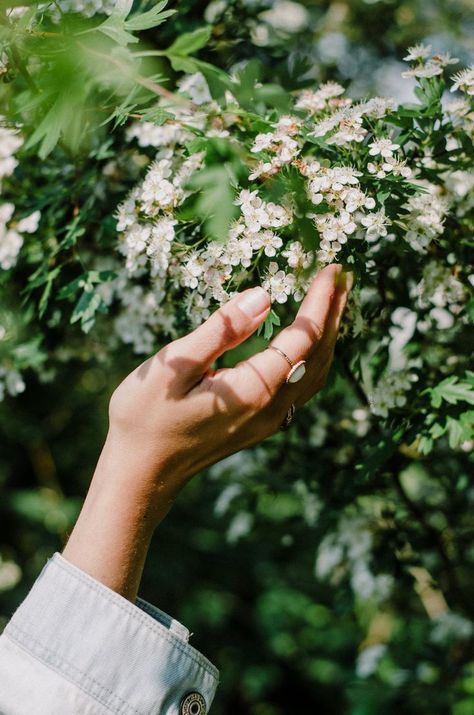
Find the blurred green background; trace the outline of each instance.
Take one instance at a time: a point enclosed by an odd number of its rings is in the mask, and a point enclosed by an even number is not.
[[[469,486],[469,455],[438,451],[435,459],[420,462],[398,452],[370,482],[355,474],[352,466],[363,457],[365,441],[373,438],[360,397],[347,381],[334,379],[288,433],[273,436],[264,445],[226,460],[190,483],[154,538],[140,594],[177,618],[193,632],[191,642],[220,667],[221,683],[212,711],[218,715],[288,715],[302,711],[356,715],[472,715],[474,711],[474,601],[473,488]],[[84,359],[66,363],[43,383],[29,379],[26,393],[0,402],[0,625],[4,624],[27,592],[48,556],[62,547],[78,513],[105,436],[108,395],[123,376],[137,364],[137,357],[123,350],[110,361],[100,352],[100,335],[83,337],[76,328],[62,335],[51,329],[51,350],[66,349],[71,341],[84,341]],[[408,99],[412,85],[400,79],[406,47],[420,41],[431,43],[435,51],[450,51],[468,65],[474,28],[474,12],[469,0],[434,1],[240,2],[183,2],[172,35],[202,25],[203,17],[215,27],[207,59],[227,69],[256,56],[268,72],[293,88],[332,78],[342,82],[354,98],[370,92]],[[331,420],[333,401],[344,402],[348,419]],[[342,349],[337,358],[342,371]]]

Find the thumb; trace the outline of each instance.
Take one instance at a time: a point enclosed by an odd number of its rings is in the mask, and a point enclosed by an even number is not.
[[[182,376],[186,382],[194,382],[201,379],[216,359],[225,352],[241,343],[251,335],[263,321],[267,315],[270,307],[270,296],[262,287],[256,287],[244,291],[233,298],[210,316],[203,324],[186,336],[176,341],[169,347],[174,358],[182,357],[186,367],[182,372]]]

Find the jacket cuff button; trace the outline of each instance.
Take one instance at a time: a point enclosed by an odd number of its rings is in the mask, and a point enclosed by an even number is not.
[[[206,702],[202,695],[198,692],[191,692],[184,697],[181,703],[180,708],[180,715],[206,715]]]

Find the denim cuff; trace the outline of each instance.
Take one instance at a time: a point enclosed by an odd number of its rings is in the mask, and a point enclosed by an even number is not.
[[[5,628],[4,635],[32,656],[75,685],[104,707],[119,715],[180,715],[183,711],[182,703],[191,692],[200,695],[201,711],[207,712],[212,702],[219,679],[219,672],[201,653],[188,643],[189,632],[184,626],[161,610],[141,599],[133,604],[55,553],[45,566],[28,595]]]

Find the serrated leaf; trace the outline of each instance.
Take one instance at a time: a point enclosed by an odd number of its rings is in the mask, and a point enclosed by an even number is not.
[[[25,149],[28,149],[40,142],[40,147],[38,153],[43,160],[52,150],[56,145],[60,137],[63,122],[62,113],[60,110],[60,100],[58,98],[25,144]]]
[[[177,10],[169,10],[162,12],[160,11],[167,5],[167,0],[164,0],[148,11],[140,14],[134,15],[125,22],[125,29],[132,31],[140,31],[150,29],[161,24],[169,17],[175,14]]]
[[[100,25],[94,29],[107,36],[119,45],[124,46],[138,42],[139,38],[134,36],[125,29],[125,24],[122,18],[115,15],[111,15]]]
[[[443,400],[450,404],[455,405],[461,401],[467,402],[469,404],[474,405],[474,384],[470,381],[462,381],[456,376],[452,376],[445,379],[435,387],[429,390],[431,397],[431,403],[433,407],[438,408],[441,406]]]

